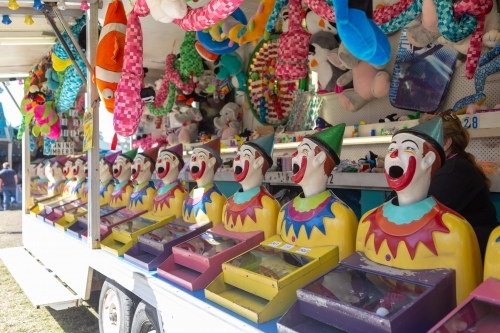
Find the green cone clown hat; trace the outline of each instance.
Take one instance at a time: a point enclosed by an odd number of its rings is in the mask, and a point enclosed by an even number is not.
[[[345,128],[345,123],[342,123],[321,131],[311,135],[306,135],[305,138],[309,139],[319,146],[329,154],[337,165],[340,163],[340,156]]]
[[[443,121],[442,117],[436,117],[436,118],[418,125],[414,127],[407,129],[403,129],[398,131],[393,135],[395,136],[402,133],[406,133],[414,135],[426,141],[431,144],[438,153],[441,159],[441,165],[443,165],[446,160],[446,157],[443,146]]]
[[[153,165],[155,164],[157,159],[158,153],[160,147],[159,146],[155,146],[157,147],[150,148],[140,153],[139,154],[144,156],[150,160]]]
[[[176,156],[179,161],[181,168],[184,166],[183,153],[183,147],[182,143],[179,143],[179,144],[165,148],[161,149],[160,152],[163,151],[167,151],[171,153]]]
[[[243,145],[247,145],[257,150],[265,158],[270,168],[273,164],[273,158],[272,160],[273,153],[275,136],[274,133],[266,135],[244,143]]]
[[[215,157],[217,161],[219,166],[222,166],[222,162],[223,162],[220,156],[220,138],[216,138],[216,139],[210,141],[203,144],[203,145],[195,147],[195,149],[202,149],[206,150],[210,153]]]
[[[137,148],[126,152],[119,155],[122,156],[126,158],[131,162],[133,161],[137,153],[138,149]]]

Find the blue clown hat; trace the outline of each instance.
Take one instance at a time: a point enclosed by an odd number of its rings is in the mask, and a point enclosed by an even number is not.
[[[266,135],[244,143],[243,145],[247,145],[257,150],[265,158],[270,168],[273,164],[273,160],[272,157],[273,153],[275,136],[274,133]]]
[[[409,129],[405,129],[397,131],[394,135],[395,136],[402,133],[406,133],[414,135],[421,138],[431,144],[438,153],[441,159],[441,165],[443,165],[446,159],[446,157],[443,146],[443,121],[442,117],[436,117],[436,118],[418,125]]]

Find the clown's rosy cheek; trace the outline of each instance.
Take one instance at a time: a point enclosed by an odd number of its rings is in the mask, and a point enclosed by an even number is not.
[[[239,161],[240,160],[240,156],[238,155],[235,159],[235,161]]]
[[[292,154],[292,158],[297,156],[298,155],[298,151],[296,151]]]

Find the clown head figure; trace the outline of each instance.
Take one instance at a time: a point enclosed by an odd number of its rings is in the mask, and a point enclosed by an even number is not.
[[[132,163],[137,153],[137,148],[128,152],[119,155],[115,160],[112,166],[113,176],[119,183],[128,182],[131,177],[131,169]]]
[[[177,180],[180,172],[184,165],[184,161],[182,157],[183,153],[183,148],[182,144],[179,144],[168,148],[164,148],[159,151],[156,163],[156,173],[159,179],[166,185],[170,184]]]
[[[306,198],[325,191],[327,180],[334,167],[340,162],[339,155],[341,150],[343,134],[345,129],[345,124],[339,124],[329,129],[311,135],[307,135],[298,147],[296,152],[292,156],[293,173],[292,180],[301,186]]]
[[[241,184],[244,192],[260,186],[264,179],[265,174],[269,168],[273,165],[272,154],[274,143],[274,134],[270,134],[245,143],[240,148],[234,161],[233,166],[234,176],[235,180]]]
[[[443,140],[442,127],[442,118],[439,117],[410,129],[400,130],[394,135],[385,158],[385,173],[387,181],[390,187],[397,192],[399,205],[406,205],[421,201],[427,197],[428,191],[432,177],[437,169],[440,168],[445,161],[445,153],[442,144]]]
[[[42,180],[46,180],[47,178],[45,170],[46,165],[50,165],[50,162],[48,161],[43,161],[42,159],[42,161],[38,163],[35,167],[35,173],[38,178]]]
[[[63,157],[53,159],[52,163],[46,165],[45,172],[50,183],[56,184],[62,182],[65,178],[63,170],[65,162],[66,162],[67,158]]]
[[[121,153],[121,151],[119,151],[105,156],[101,158],[100,162],[99,173],[99,177],[101,184],[105,184],[109,182],[109,181],[113,179],[113,164],[117,158]]]
[[[137,154],[133,162],[131,169],[131,179],[138,184],[150,181],[155,169],[156,158],[158,154],[159,146],[149,149],[143,152]]]
[[[63,174],[67,181],[69,181],[73,180],[75,176],[73,170],[74,164],[74,160],[72,159],[67,159],[63,167]]]
[[[213,183],[215,173],[222,164],[222,160],[220,156],[220,139],[218,138],[200,146],[196,147],[193,151],[190,162],[190,173],[192,177],[200,188]]]
[[[81,156],[76,159],[73,168],[73,172],[76,179],[78,183],[80,183],[84,182],[86,177],[85,174],[85,166],[87,162],[87,157],[85,156]]]

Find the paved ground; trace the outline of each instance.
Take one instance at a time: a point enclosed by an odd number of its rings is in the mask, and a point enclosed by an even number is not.
[[[49,308],[35,309],[26,297],[6,268],[0,259],[0,333],[96,333],[99,331],[98,327],[97,312],[99,292],[92,293],[91,299],[81,307],[58,311]],[[21,211],[0,211],[0,248],[22,246],[21,223]]]

